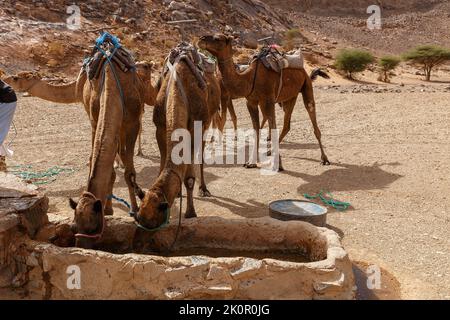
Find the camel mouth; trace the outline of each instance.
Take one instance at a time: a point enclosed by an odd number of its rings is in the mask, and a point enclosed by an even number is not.
[[[166,219],[164,217],[162,213],[159,218],[154,218],[148,219],[143,216],[139,214],[135,216],[135,221],[137,226],[145,230],[149,231],[157,229],[163,226],[165,222]]]

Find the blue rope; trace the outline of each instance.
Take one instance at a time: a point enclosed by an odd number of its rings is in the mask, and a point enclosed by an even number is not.
[[[107,64],[109,64],[113,73],[116,83],[116,85],[119,91],[121,99],[122,108],[123,114],[125,111],[125,106],[123,90],[120,83],[119,79],[113,64],[111,60],[119,49],[122,47],[118,38],[106,32],[102,32],[104,33],[96,40],[96,47],[102,54],[106,59],[108,63],[103,66],[102,75],[103,78],[100,91],[103,91],[103,87],[104,85],[106,68]],[[114,46],[114,50],[109,57],[106,52],[101,48],[102,44],[108,39],[111,41]]]
[[[121,203],[125,205],[130,211],[129,212],[130,216],[133,217],[135,216],[135,214],[131,209],[131,205],[125,200],[114,195],[110,195],[109,197],[108,195],[108,200],[116,200],[116,201]]]
[[[137,223],[136,224],[139,228],[144,230],[148,232],[155,232],[161,230],[165,228],[169,225],[170,221],[170,209],[167,209],[165,213],[166,217],[165,221],[162,225],[158,227],[153,229],[149,229]],[[114,200],[125,205],[129,210],[129,216],[135,218],[137,213],[132,211],[131,205],[124,199],[123,199],[112,194],[107,197],[109,201],[110,200]]]
[[[108,39],[109,39],[116,48],[121,48],[120,40],[116,37],[107,32],[103,32],[100,36],[100,37],[96,39],[96,46],[99,47]]]

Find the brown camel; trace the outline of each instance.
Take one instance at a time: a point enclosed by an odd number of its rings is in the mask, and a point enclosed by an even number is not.
[[[128,188],[132,211],[136,212],[138,208],[135,192],[140,190],[136,182],[136,172],[134,166],[134,150],[140,127],[140,120],[148,89],[144,85],[135,71],[124,72],[117,67],[113,73],[112,67],[108,64],[104,72],[104,81],[102,76],[91,81],[86,81],[83,96],[84,104],[90,106],[90,118],[93,130],[92,135],[92,149],[90,171],[87,189],[82,195],[78,203],[70,198],[70,205],[75,211],[75,221],[77,228],[77,246],[91,248],[102,235],[104,227],[104,216],[113,214],[112,201],[109,197],[112,193],[116,176],[113,166],[117,149],[125,167],[125,178]],[[123,100],[119,91],[123,91]]]
[[[315,135],[319,143],[321,154],[322,164],[326,165],[330,164],[324,150],[321,139],[321,133],[317,123],[312,81],[304,69],[294,69],[288,68],[283,71],[283,85],[279,94],[278,93],[280,78],[279,74],[264,67],[258,59],[252,62],[249,68],[241,73],[236,71],[233,59],[232,37],[228,37],[222,34],[212,36],[207,36],[201,37],[198,43],[199,47],[210,52],[218,58],[219,66],[225,86],[233,97],[243,97],[247,98],[247,105],[252,121],[253,127],[257,134],[256,150],[259,150],[259,137],[260,127],[258,106],[260,107],[264,118],[268,119],[270,131],[276,129],[275,108],[275,103],[281,103],[284,111],[284,126],[279,138],[280,144],[290,130],[290,119],[299,94],[301,91],[306,109],[313,125]],[[246,164],[246,168],[255,168],[257,159],[253,159],[255,163],[250,162]],[[279,170],[283,170],[280,155]]]
[[[195,166],[193,161],[194,153],[194,121],[202,121],[202,134],[209,128],[213,118],[220,109],[220,83],[218,77],[213,73],[204,73],[204,79],[206,83],[206,88],[202,88],[198,79],[185,59],[178,59],[174,62],[172,71],[167,73],[162,80],[154,112],[154,122],[157,128],[157,140],[161,155],[161,165],[159,177],[146,194],[141,195],[143,201],[136,217],[137,222],[146,229],[153,229],[162,226],[168,218],[168,211],[181,191],[184,182],[187,192],[187,198],[188,202],[185,217],[190,218],[196,217],[193,199],[193,191],[195,183]],[[171,138],[173,132],[178,129],[184,129],[189,131],[191,136],[191,162],[187,163],[175,164],[171,156],[177,142],[173,142]],[[199,189],[201,197],[210,196],[205,183],[202,160],[200,166],[201,179]],[[206,145],[202,140],[202,149]]]
[[[89,100],[83,100],[84,90],[90,90],[90,86],[85,87],[87,78],[86,73],[82,71],[76,80],[64,85],[54,85],[44,80],[38,73],[28,72],[22,72],[17,75],[7,77],[3,80],[10,85],[18,92],[27,92],[31,95],[52,102],[65,104],[74,103],[84,103],[85,109],[89,117],[90,109]],[[141,62],[136,64],[138,77],[147,89],[144,98],[147,105],[154,106],[157,93],[151,82],[151,72],[153,64],[146,62]],[[142,155],[142,151],[141,128],[139,136],[138,149],[138,155]],[[87,105],[84,101],[88,101]]]
[[[138,209],[135,192],[140,190],[136,183],[136,174],[133,161],[135,145],[141,125],[141,117],[145,103],[153,104],[152,98],[153,92],[150,86],[150,77],[146,75],[147,82],[142,80],[136,69],[124,73],[120,68],[116,68],[117,80],[113,73],[110,65],[106,65],[104,76],[88,81],[86,72],[81,72],[77,80],[73,83],[61,86],[53,86],[49,89],[48,83],[41,81],[35,81],[34,85],[24,88],[31,93],[53,101],[53,99],[63,103],[73,103],[82,101],[89,116],[92,128],[92,150],[90,160],[90,172],[87,187],[87,191],[83,193],[78,204],[70,198],[70,205],[75,211],[75,227],[78,232],[76,246],[91,248],[97,239],[101,237],[104,227],[104,215],[113,215],[112,200],[107,196],[111,195],[116,175],[113,166],[115,157],[118,152],[125,166],[125,178],[129,191],[132,211],[136,212]],[[19,77],[6,80],[13,83],[23,85],[24,81],[19,81],[24,77]],[[119,89],[117,82],[119,83],[123,94],[123,102]]]

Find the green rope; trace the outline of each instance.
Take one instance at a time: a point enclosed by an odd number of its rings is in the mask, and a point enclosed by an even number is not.
[[[304,196],[307,199],[312,200],[316,199],[320,199],[324,204],[334,208],[339,211],[344,211],[348,209],[351,205],[350,203],[346,202],[342,202],[337,200],[333,198],[333,196],[330,192],[326,191],[326,192],[322,190],[319,194],[312,196],[308,194],[305,193]],[[324,197],[325,192],[329,197],[329,198]]]
[[[35,172],[31,171],[32,167],[31,165],[24,166],[20,165],[18,166],[14,166],[15,170],[11,171],[11,173],[20,178],[26,181],[28,181],[36,185],[41,185],[48,184],[55,181],[57,176],[63,173],[72,173],[76,170],[68,168],[64,168],[57,166],[55,166],[45,171]]]

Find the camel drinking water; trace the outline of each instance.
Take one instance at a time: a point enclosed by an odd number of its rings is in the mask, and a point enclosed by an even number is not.
[[[161,155],[161,163],[160,174],[156,181],[142,198],[142,203],[136,218],[137,223],[143,228],[149,231],[161,228],[168,222],[169,209],[180,194],[183,182],[187,191],[187,206],[185,217],[190,218],[196,217],[196,213],[193,198],[193,191],[196,180],[194,158],[188,163],[175,164],[171,156],[176,142],[171,139],[172,133],[178,129],[186,129],[194,138],[194,121],[200,121],[202,125],[202,137],[210,125],[213,117],[217,115],[220,108],[220,99],[221,95],[219,79],[215,73],[204,72],[203,64],[204,58],[200,56],[195,48],[187,44],[183,43],[171,52],[166,63],[168,67],[162,75],[158,86],[159,90],[154,113],[154,120],[157,130],[157,140]],[[203,169],[203,161],[200,163],[200,196],[211,196],[205,184]],[[192,153],[194,156],[194,148],[193,139],[191,141]],[[203,140],[201,148],[206,147]]]

